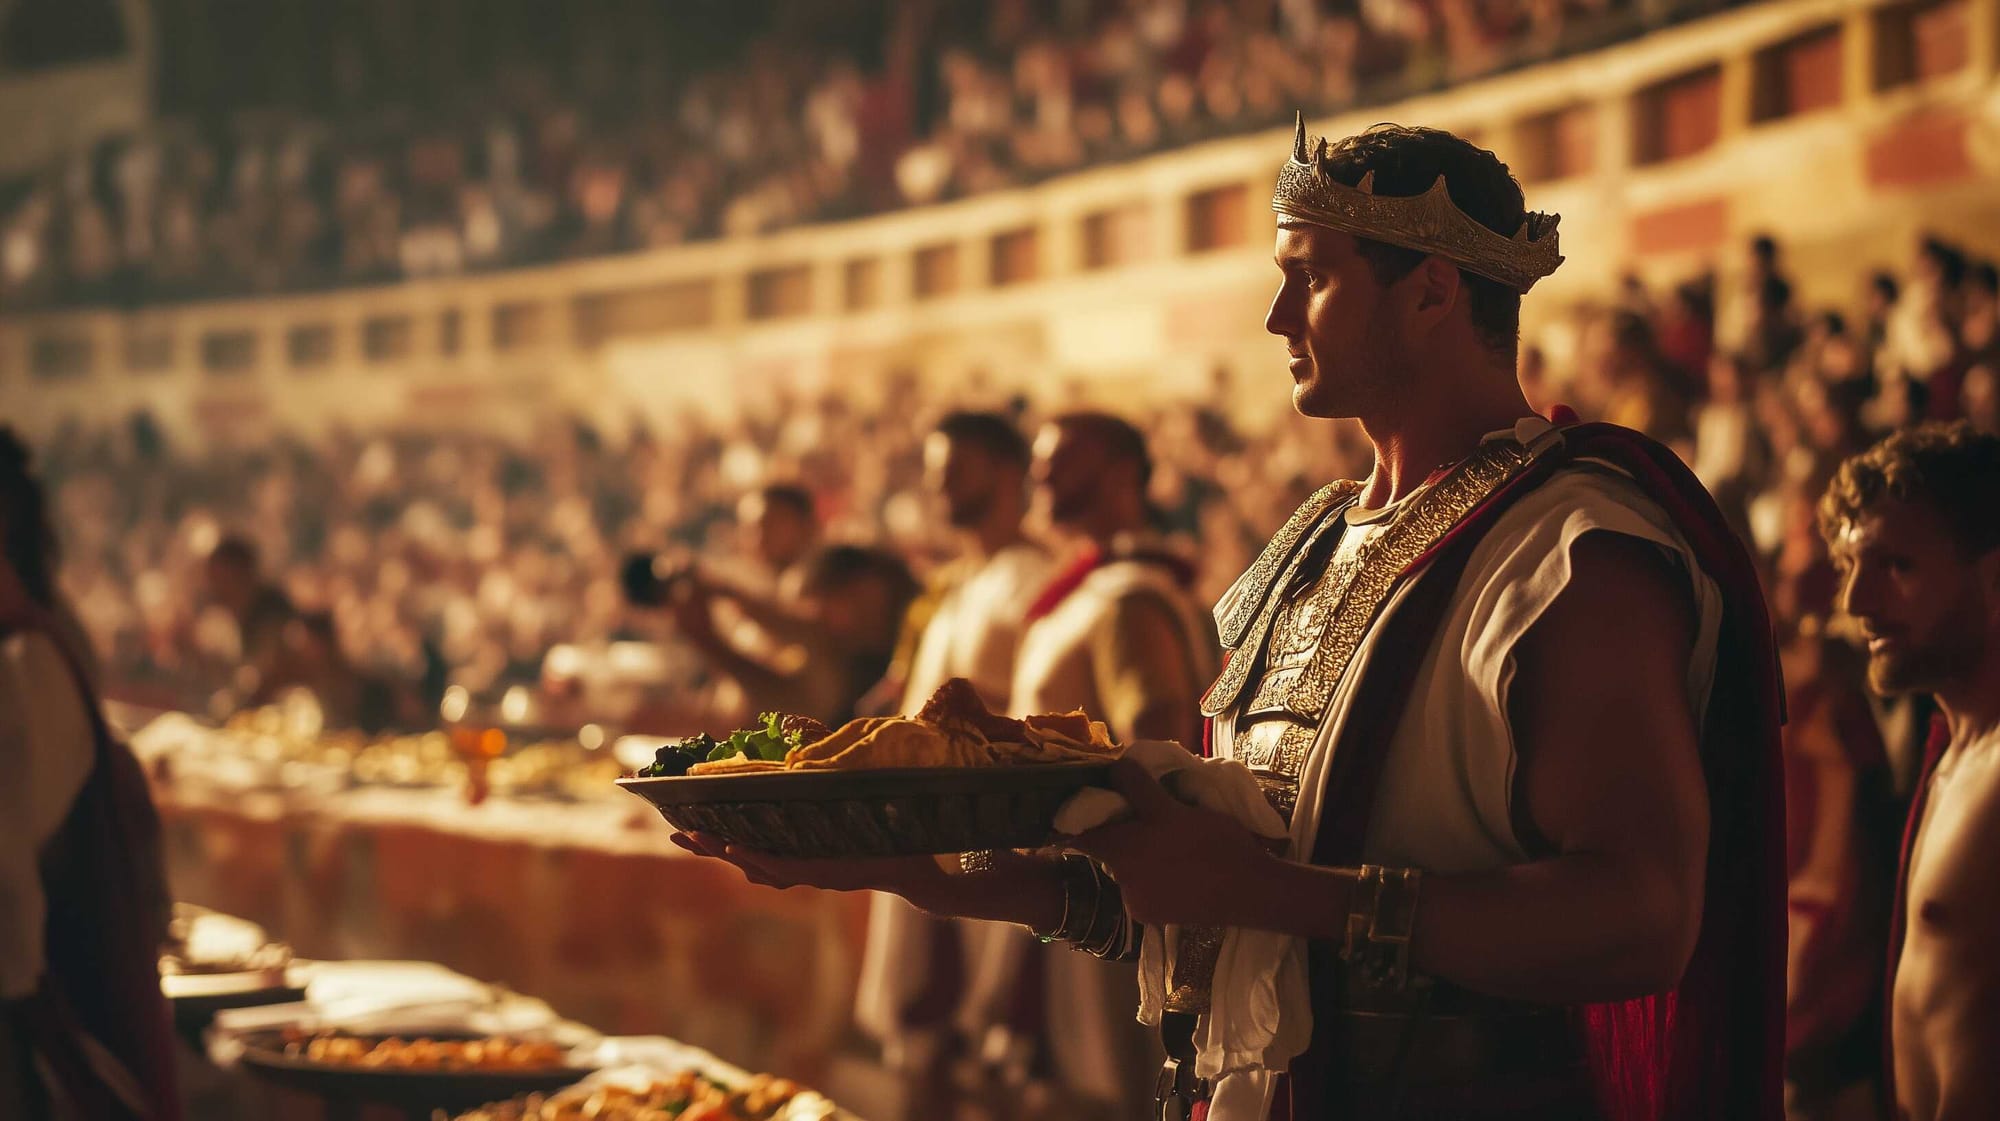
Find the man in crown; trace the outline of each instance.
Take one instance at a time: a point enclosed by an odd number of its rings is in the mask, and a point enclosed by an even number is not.
[[[1287,831],[1275,845],[1231,817],[1180,802],[1142,769],[1119,765],[1131,816],[1081,835],[1062,859],[1010,856],[977,875],[947,876],[922,860],[845,863],[777,861],[691,837],[688,846],[733,860],[759,882],[887,888],[930,910],[1013,921],[1101,956],[1140,956],[1145,1003],[1175,1057],[1158,1086],[1164,1114],[1216,1121],[1777,1118],[1785,945],[1775,657],[1750,562],[1693,476],[1664,448],[1627,429],[1534,415],[1514,377],[1521,295],[1560,264],[1554,217],[1525,212],[1521,189],[1494,155],[1437,129],[1380,127],[1335,143],[1307,144],[1302,120],[1273,201],[1280,284],[1265,325],[1288,344],[1294,405],[1308,417],[1357,417],[1377,452],[1367,480],[1328,484],[1299,509],[1216,607],[1227,662],[1203,702],[1211,753],[1246,767]]]

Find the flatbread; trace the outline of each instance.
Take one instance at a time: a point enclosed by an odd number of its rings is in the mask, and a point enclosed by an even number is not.
[[[961,735],[952,735],[933,725],[904,718],[869,718],[850,722],[827,739],[793,752],[786,762],[793,769],[840,769],[847,770],[920,767],[978,766],[989,760],[984,741]]]
[[[777,771],[785,770],[786,765],[783,761],[754,759],[737,756],[720,760],[696,763],[690,766],[687,773],[692,776],[732,774]]]

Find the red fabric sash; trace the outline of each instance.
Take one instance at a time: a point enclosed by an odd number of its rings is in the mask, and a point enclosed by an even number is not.
[[[1080,587],[1090,574],[1107,560],[1105,552],[1096,545],[1090,545],[1046,584],[1026,613],[1026,621],[1032,623],[1049,615]]]
[[[91,720],[94,764],[65,821],[44,854],[42,880],[47,899],[47,965],[41,990],[29,1001],[24,1023],[35,1046],[45,1055],[69,1100],[85,1103],[86,1115],[108,1121],[178,1121],[181,1115],[174,1070],[172,1023],[156,970],[167,901],[160,859],[160,826],[142,770],[128,748],[111,734],[77,654],[47,619],[31,618],[0,622],[0,634],[34,631],[47,635],[64,658]],[[146,1095],[146,1112],[134,1115],[97,1079],[77,1037],[86,1032],[125,1068]]]
[[[1608,1121],[1750,1121],[1781,1116],[1785,960],[1784,824],[1779,729],[1783,719],[1772,633],[1752,562],[1698,481],[1668,449],[1631,430],[1604,424],[1566,425],[1563,444],[1499,490],[1411,566],[1402,579],[1417,580],[1376,649],[1332,758],[1313,862],[1325,865],[1359,864],[1391,734],[1400,719],[1416,669],[1429,647],[1473,548],[1510,505],[1561,467],[1585,457],[1622,468],[1674,521],[1725,600],[1715,680],[1702,742],[1712,821],[1702,928],[1689,967],[1675,990],[1631,1001],[1577,1008],[1575,1017],[1601,1112]],[[1316,1042],[1290,1071],[1289,1116],[1300,1121],[1325,1115],[1333,1058]],[[1315,1005],[1321,1005],[1329,946],[1313,946]]]
[[[1051,614],[1079,589],[1091,574],[1104,565],[1118,561],[1131,561],[1163,568],[1181,588],[1192,587],[1195,575],[1194,568],[1186,559],[1164,550],[1145,550],[1111,553],[1092,543],[1046,584],[1026,613],[1026,621],[1032,623]]]

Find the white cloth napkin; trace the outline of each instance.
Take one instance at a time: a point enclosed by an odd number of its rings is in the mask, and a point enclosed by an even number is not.
[[[1282,1071],[1310,1042],[1311,1020],[1303,940],[1266,930],[1226,929],[1213,979],[1211,1009],[1201,1017],[1195,1035],[1197,1076],[1217,1081],[1226,1073],[1254,1070]],[[1282,842],[1289,837],[1287,824],[1265,797],[1250,770],[1234,760],[1203,759],[1172,742],[1138,741],[1127,747],[1124,757],[1140,764],[1179,800],[1231,817],[1262,837]],[[1163,1009],[1168,968],[1177,951],[1182,930],[1172,926],[1146,928],[1139,966],[1141,1001],[1138,1018],[1149,1025],[1158,1025]],[[1092,787],[1077,794],[1062,806],[1054,821],[1059,832],[1073,836],[1129,813],[1127,799],[1115,791]]]

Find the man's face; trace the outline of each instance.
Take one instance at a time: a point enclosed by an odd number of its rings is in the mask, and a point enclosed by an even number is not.
[[[924,443],[925,486],[943,503],[948,523],[955,529],[969,529],[979,526],[991,513],[1002,486],[1007,485],[999,466],[989,454],[969,443],[954,440],[942,433],[932,433]]]
[[[1983,659],[1991,627],[1991,607],[1981,587],[1977,562],[1958,547],[1941,518],[1927,507],[1887,499],[1841,529],[1831,544],[1832,557],[1842,573],[1840,606],[1861,625],[1867,641],[1870,684],[1879,694],[1934,690],[1969,674]]]
[[[743,498],[738,507],[738,520],[744,548],[773,571],[782,570],[796,561],[811,547],[812,529],[791,507],[767,502],[763,495],[754,492]]]
[[[204,565],[204,578],[209,596],[216,603],[231,611],[241,612],[247,608],[254,592],[254,579],[251,573],[235,562],[222,558],[210,558]]]
[[[1283,278],[1266,318],[1266,330],[1286,340],[1295,406],[1302,415],[1325,418],[1364,416],[1393,391],[1395,370],[1402,350],[1390,325],[1379,315],[1385,290],[1350,235],[1302,223],[1284,223],[1278,229],[1274,256]]]
[[[1051,423],[1043,428],[1035,441],[1032,474],[1039,502],[1045,505],[1048,519],[1056,525],[1074,525],[1088,515],[1104,482],[1108,458],[1101,449],[1072,428]]]

